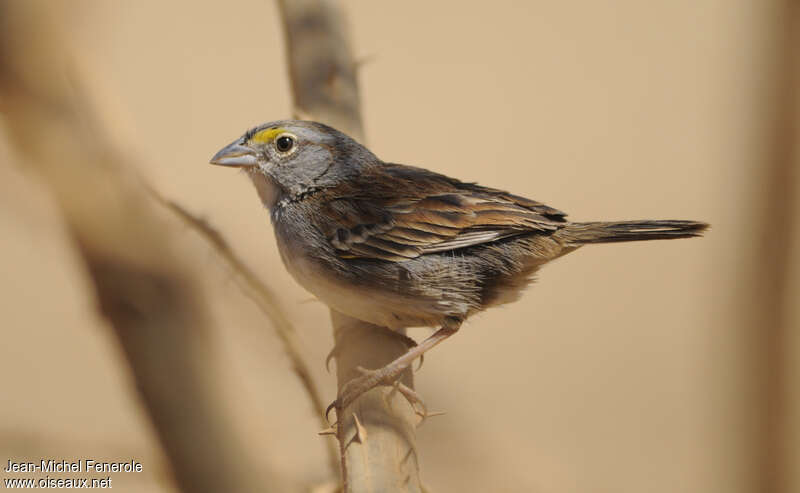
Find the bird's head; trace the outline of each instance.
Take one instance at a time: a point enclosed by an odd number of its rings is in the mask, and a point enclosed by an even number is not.
[[[293,120],[285,120],[263,124],[250,129],[242,136],[216,153],[209,163],[217,165],[244,168],[253,179],[265,204],[271,207],[278,200],[285,197],[292,198],[317,189],[334,186],[358,173],[365,167],[377,162],[377,158],[368,150],[346,135],[330,127],[316,122]]]

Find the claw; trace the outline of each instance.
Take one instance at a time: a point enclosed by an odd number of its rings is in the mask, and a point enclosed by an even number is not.
[[[334,401],[326,408],[325,414],[325,418],[330,424],[329,418],[329,414],[332,409],[336,408],[336,406],[338,399]]]
[[[338,350],[338,346],[335,345],[331,350],[326,357],[325,362],[325,367],[327,372],[330,373],[330,361],[335,358],[337,357],[339,351]]]
[[[396,382],[394,388],[402,394],[411,405],[417,415],[421,417],[427,415],[427,409],[421,397],[417,392],[400,382]]]
[[[393,391],[400,392],[408,401],[411,405],[416,415],[420,417],[420,422],[416,425],[420,427],[425,420],[429,418],[446,414],[445,412],[428,412],[427,407],[421,397],[417,392],[405,385],[399,382],[395,382]]]

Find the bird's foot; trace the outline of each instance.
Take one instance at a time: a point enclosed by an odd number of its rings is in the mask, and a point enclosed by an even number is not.
[[[370,370],[359,366],[355,369],[361,375],[349,381],[345,384],[336,400],[328,406],[326,413],[326,417],[333,408],[337,409],[337,412],[346,408],[354,402],[359,397],[366,392],[380,385],[392,385],[401,375],[409,365],[399,365],[394,362],[376,370]]]
[[[387,401],[397,392],[408,401],[415,413],[420,419],[418,427],[428,418],[445,414],[441,412],[429,412],[421,396],[417,392],[396,379],[401,375],[393,376],[386,371],[386,367],[377,370],[369,370],[362,367],[355,368],[362,375],[347,383],[338,399],[330,404],[326,411],[326,415],[333,409],[344,409],[357,399],[362,394],[380,385],[392,385],[392,390],[384,396]]]
[[[455,333],[460,325],[460,321],[451,321],[432,335],[419,344],[411,348],[404,354],[382,368],[375,370],[370,370],[359,367],[355,369],[362,375],[347,382],[342,388],[337,398],[326,410],[326,419],[331,409],[335,408],[338,415],[364,393],[380,385],[393,385],[414,360],[420,357],[427,351]],[[432,416],[426,412],[423,412],[423,416]],[[421,401],[417,395],[414,400]],[[405,393],[406,397],[411,394]],[[409,387],[409,391],[414,392]]]
[[[417,424],[418,427],[428,418],[446,414],[443,412],[429,412],[422,398],[419,393],[402,383],[403,382],[396,381],[391,392],[388,397],[392,397],[392,393],[397,392],[404,396],[409,403],[420,420]]]

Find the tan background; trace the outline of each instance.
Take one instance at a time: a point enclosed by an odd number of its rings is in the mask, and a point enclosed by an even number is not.
[[[435,491],[640,492],[755,492],[760,485],[763,353],[746,313],[759,313],[748,291],[757,262],[766,163],[774,102],[777,2],[739,0],[567,2],[383,2],[349,0],[355,53],[368,59],[360,78],[369,146],[383,159],[422,166],[547,202],[579,219],[685,218],[709,221],[714,227],[705,239],[589,247],[549,266],[519,303],[474,317],[455,338],[429,355],[416,383],[431,408],[449,413],[424,424],[419,433],[423,481]],[[276,8],[267,0],[215,2],[81,0],[63,19],[80,71],[116,142],[142,163],[143,171],[161,191],[211,220],[276,291],[299,329],[326,399],[334,399],[335,381],[324,369],[323,360],[332,343],[327,309],[296,285],[279,262],[267,216],[246,178],[205,164],[213,153],[253,124],[290,116],[290,97]],[[94,312],[85,279],[46,194],[0,138],[0,305],[3,313],[0,352],[0,464],[29,457],[139,459],[145,473],[113,475],[117,491],[170,491],[166,469],[112,337]],[[316,421],[268,323],[238,290],[223,265],[192,231],[181,231],[185,254],[206,273],[220,348],[228,362],[227,394],[243,435],[261,460],[291,475],[322,481],[326,476]],[[800,263],[795,252],[790,267],[786,355],[797,377]],[[794,488],[800,492],[796,380],[786,379],[789,425],[782,429]]]

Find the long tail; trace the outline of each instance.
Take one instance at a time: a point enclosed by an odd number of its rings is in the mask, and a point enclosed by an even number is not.
[[[621,242],[646,240],[673,239],[701,236],[703,231],[707,229],[709,225],[702,222],[683,220],[633,220],[635,221],[571,223],[558,232],[567,242],[579,244]]]

